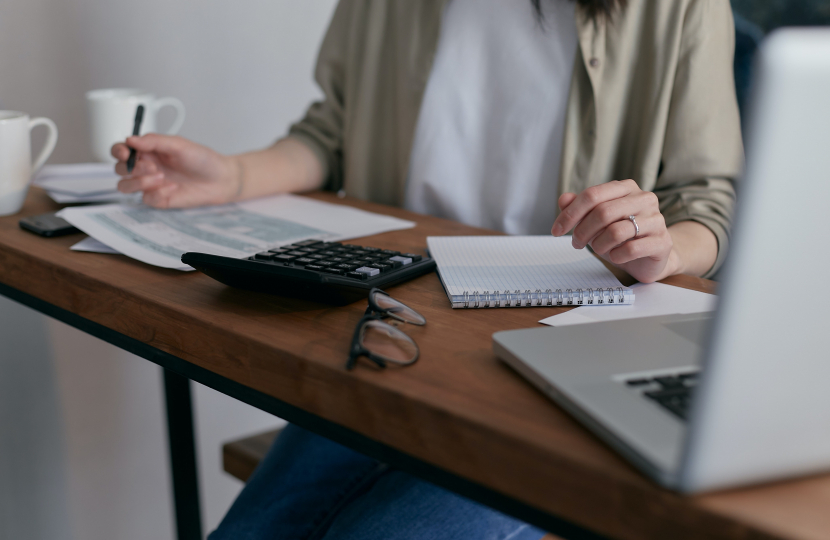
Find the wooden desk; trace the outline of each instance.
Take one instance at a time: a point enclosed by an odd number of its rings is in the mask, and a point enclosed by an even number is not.
[[[378,370],[366,362],[350,373],[343,368],[351,335],[365,308],[365,301],[341,308],[230,289],[201,274],[158,269],[120,256],[69,252],[68,248],[79,236],[45,240],[18,229],[19,217],[57,209],[39,189],[33,189],[21,214],[0,219],[0,292],[164,366],[168,369],[453,490],[534,523],[565,538],[674,539],[830,539],[830,475],[689,498],[656,487],[503,364],[491,352],[491,335],[494,331],[536,326],[539,319],[557,313],[557,308],[451,310],[437,275],[430,274],[393,289],[390,293],[427,316],[427,326],[404,328],[421,346],[421,360],[411,368]],[[418,228],[360,239],[358,243],[422,253],[427,235],[483,234],[487,231],[391,208],[347,199],[342,203],[418,221]],[[666,281],[675,285],[712,292],[713,282],[681,276]],[[338,201],[330,194],[315,194],[315,199]]]

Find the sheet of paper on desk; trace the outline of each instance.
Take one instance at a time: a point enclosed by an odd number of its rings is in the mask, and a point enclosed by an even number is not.
[[[540,323],[556,327],[616,320],[650,317],[664,315],[698,313],[716,310],[717,296],[663,284],[658,282],[651,284],[636,284],[631,287],[635,290],[637,301],[632,305],[604,306],[583,306],[564,313],[543,319]]]
[[[118,204],[65,208],[57,214],[90,236],[121,253],[151,265],[182,270],[191,270],[179,260],[184,252],[199,252],[237,258],[247,257],[264,250],[310,238],[337,241],[415,227],[415,223],[388,216],[367,212],[346,206],[326,203],[305,197],[292,195],[282,195],[221,206],[174,210],[159,210],[140,205]]]
[[[117,191],[117,184],[120,178],[114,171],[112,164],[100,163],[82,163],[80,164],[54,165],[44,166],[38,173],[33,183],[46,190],[48,195],[58,203],[103,202],[128,202],[135,199],[135,196],[123,194]]]
[[[88,237],[71,246],[70,249],[74,251],[110,254],[118,254],[120,253],[116,250],[91,237]]]
[[[58,204],[91,203],[119,203],[126,204],[133,203],[137,204],[141,202],[141,194],[137,193],[127,194],[116,191],[102,193],[91,195],[73,195],[59,192],[47,191],[47,195]]]

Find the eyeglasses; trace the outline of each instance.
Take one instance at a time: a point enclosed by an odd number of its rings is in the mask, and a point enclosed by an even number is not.
[[[368,301],[369,305],[364,315],[358,323],[352,341],[346,368],[350,370],[355,366],[359,357],[365,357],[384,369],[389,363],[401,366],[407,366],[417,362],[419,355],[418,345],[408,335],[392,325],[385,323],[382,319],[391,318],[401,322],[422,326],[426,324],[425,318],[413,309],[394,299],[382,290],[373,287],[369,294]]]

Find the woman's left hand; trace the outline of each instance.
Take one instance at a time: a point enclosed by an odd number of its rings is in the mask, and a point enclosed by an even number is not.
[[[611,182],[591,187],[579,194],[565,193],[559,199],[560,214],[555,221],[551,231],[554,236],[561,236],[573,229],[572,245],[579,250],[589,244],[597,255],[626,271],[638,281],[648,283],[662,279],[677,272],[679,261],[674,249],[673,240],[666,226],[665,220],[659,209],[658,200],[654,193],[641,190],[634,180],[624,180]],[[628,217],[633,215],[639,227],[639,234],[635,235],[635,227]]]

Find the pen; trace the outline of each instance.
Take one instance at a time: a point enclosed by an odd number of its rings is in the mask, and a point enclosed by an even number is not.
[[[138,136],[140,131],[142,120],[143,120],[144,106],[140,104],[137,108],[134,122],[134,126],[132,136]],[[127,172],[132,173],[135,165],[137,153],[135,149],[131,147],[127,163]]]

